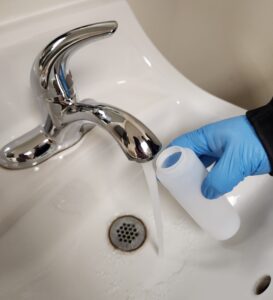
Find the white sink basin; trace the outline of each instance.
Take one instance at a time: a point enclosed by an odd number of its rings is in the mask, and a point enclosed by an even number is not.
[[[164,222],[164,257],[159,257],[156,251],[154,223],[150,198],[141,165],[128,161],[116,143],[103,129],[96,128],[85,136],[80,143],[42,164],[30,169],[15,171],[0,169],[0,300],[54,300],[163,299],[174,300],[183,299],[196,300],[203,299],[218,300],[235,299],[246,300],[258,297],[272,300],[273,292],[271,286],[260,296],[254,294],[255,283],[263,276],[273,274],[273,251],[272,232],[273,224],[272,179],[267,176],[248,178],[228,195],[241,217],[241,230],[231,241],[217,243],[204,233],[166,191],[160,188]],[[101,102],[105,102],[126,110],[144,122],[165,144],[180,133],[190,130],[209,122],[244,113],[242,109],[227,103],[203,91],[183,77],[164,59],[145,36],[125,1],[104,1],[85,2],[1,26],[0,64],[2,70],[0,74],[2,107],[0,113],[1,145],[33,128],[41,122],[38,104],[31,97],[29,86],[29,72],[34,58],[46,43],[56,36],[74,27],[105,20],[118,20],[119,28],[113,37],[87,46],[74,55],[71,66],[81,98],[91,97]],[[148,230],[147,240],[141,248],[131,253],[124,253],[114,249],[108,240],[108,229],[114,218],[127,214],[134,215],[142,219]]]

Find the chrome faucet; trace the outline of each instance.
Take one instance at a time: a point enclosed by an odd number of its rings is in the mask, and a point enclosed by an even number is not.
[[[29,132],[6,145],[0,151],[0,166],[10,169],[21,169],[34,166],[46,160],[55,154],[75,144],[89,131],[96,125],[105,128],[118,143],[128,159],[138,162],[145,162],[153,159],[162,146],[157,138],[144,124],[128,113],[112,106],[100,103],[90,99],[79,101],[73,85],[72,73],[67,66],[67,62],[73,51],[82,46],[85,42],[94,41],[104,37],[109,37],[117,30],[118,24],[114,21],[108,21],[80,27],[67,32],[56,38],[45,47],[35,61],[31,73],[31,84],[36,94],[37,98],[41,100],[46,112],[43,123]]]

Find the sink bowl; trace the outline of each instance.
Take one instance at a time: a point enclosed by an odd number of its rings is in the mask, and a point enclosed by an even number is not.
[[[216,300],[235,299],[246,300],[258,297],[271,300],[273,293],[271,285],[259,296],[255,295],[264,282],[263,278],[273,273],[273,246],[272,237],[273,219],[272,184],[269,175],[248,178],[226,196],[241,216],[241,228],[235,237],[226,242],[217,242],[204,233],[168,193],[160,186],[164,227],[164,256],[158,256],[156,249],[156,239],[151,201],[141,164],[128,161],[116,143],[101,128],[95,128],[75,146],[32,168],[18,171],[0,169],[0,300],[52,300],[163,299]],[[203,91],[180,74],[165,60],[145,35],[125,1],[104,0],[83,2],[1,25],[0,32],[2,43],[0,47],[2,108],[0,114],[1,146],[40,123],[40,111],[36,101],[31,94],[28,75],[34,58],[43,46],[54,37],[74,27],[105,20],[117,20],[120,28],[112,39],[103,40],[81,49],[72,59],[71,66],[81,99],[89,97],[122,108],[141,120],[166,144],[177,135],[210,122],[245,113],[243,109],[230,104]],[[109,228],[114,220],[123,215],[133,215],[142,220],[147,230],[146,241],[138,250],[126,253],[114,248],[108,238]]]

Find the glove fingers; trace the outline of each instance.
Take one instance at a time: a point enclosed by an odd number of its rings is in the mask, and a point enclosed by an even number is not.
[[[243,180],[245,176],[238,166],[240,164],[234,160],[234,157],[239,157],[233,153],[225,152],[224,154],[208,174],[202,184],[201,190],[204,196],[209,199],[215,199],[232,190],[239,182]]]
[[[168,146],[175,146],[173,145],[189,148],[193,150],[199,157],[202,155],[210,156],[214,156],[208,144],[203,128],[200,128],[200,129],[190,132],[180,136],[172,141]],[[204,160],[207,161],[207,159]]]

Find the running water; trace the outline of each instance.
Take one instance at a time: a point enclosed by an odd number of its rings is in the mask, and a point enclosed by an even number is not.
[[[158,254],[161,256],[163,255],[163,227],[161,210],[161,206],[160,199],[158,191],[158,183],[156,177],[155,171],[152,162],[142,163],[144,173],[146,178],[152,201],[154,218],[155,222],[157,237]]]

